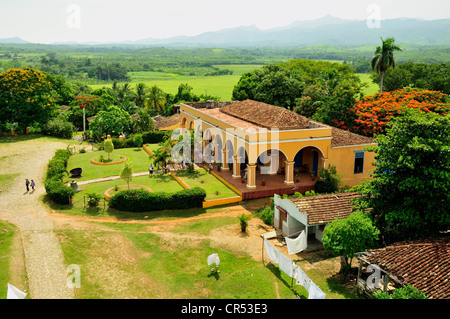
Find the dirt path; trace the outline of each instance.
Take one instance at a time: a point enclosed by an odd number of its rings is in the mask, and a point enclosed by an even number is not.
[[[20,173],[8,189],[3,189],[0,195],[0,219],[5,220],[17,226],[21,234],[29,288],[29,296],[33,299],[58,299],[73,298],[73,290],[67,287],[66,282],[68,275],[60,245],[53,231],[53,223],[48,215],[48,210],[38,198],[45,193],[43,182],[47,163],[53,156],[56,150],[67,147],[64,142],[55,142],[44,139],[32,139],[24,141],[20,141],[16,143],[6,143],[0,144],[0,152],[2,159],[0,166],[0,174]],[[36,182],[36,191],[25,192],[25,178],[32,179]]]

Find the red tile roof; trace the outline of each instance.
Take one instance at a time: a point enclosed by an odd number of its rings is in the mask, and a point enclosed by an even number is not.
[[[183,103],[195,108],[199,111],[219,119],[234,126],[239,127],[243,129],[252,128],[258,129],[263,128],[267,129],[276,128],[280,130],[312,129],[319,128],[331,128],[332,132],[331,147],[371,144],[375,142],[372,138],[360,135],[330,126],[307,118],[287,109],[257,101],[247,99],[243,101],[213,102],[205,102]]]
[[[332,127],[332,138],[331,145],[332,147],[343,146],[355,145],[370,144],[374,143],[374,139],[369,137],[364,136],[349,132],[338,128]]]
[[[271,128],[277,128],[280,130],[309,129],[309,119],[287,109],[280,107],[248,99],[222,107],[220,111],[226,114],[239,118],[256,125],[270,129]]]
[[[370,264],[375,264],[390,274],[394,276],[401,282],[406,285],[411,285],[425,293],[429,299],[450,299],[450,234],[442,237],[405,242],[400,242],[384,248],[378,249],[370,250],[361,254],[359,258]]]
[[[343,193],[304,197],[295,199],[290,199],[298,208],[301,213],[307,214],[308,225],[329,223],[336,219],[342,219],[347,217],[352,213],[352,209],[354,206],[350,199],[356,198],[362,196],[355,192],[350,192],[346,193]]]

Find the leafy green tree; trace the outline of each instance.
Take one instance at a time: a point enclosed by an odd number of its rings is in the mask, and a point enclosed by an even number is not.
[[[382,235],[386,243],[435,235],[442,231],[448,230],[450,226],[450,215],[447,210],[450,205],[450,115],[443,116],[433,113],[423,113],[413,109],[405,111],[403,116],[392,119],[385,135],[380,135],[375,139],[379,146],[367,148],[376,153],[376,162],[372,180],[367,181],[358,188],[359,192],[364,195],[360,200],[359,207],[364,208],[371,208],[370,215],[375,225],[382,231]]]
[[[52,94],[53,87],[48,76],[42,72],[32,68],[26,67],[22,69],[8,69],[7,71],[0,73],[0,124],[17,122],[19,128],[25,130],[26,127],[31,126],[35,123],[43,125],[55,115],[55,100]]]
[[[411,87],[436,91],[440,91],[447,94],[450,94],[450,64],[440,63],[442,64],[415,63],[413,62],[407,62],[385,71],[383,88],[388,91],[392,91],[411,86]],[[380,75],[374,72],[371,76],[373,83],[380,83]]]
[[[243,74],[233,90],[233,94],[232,98],[235,100],[241,100],[250,99],[278,106],[292,109],[295,104],[295,100],[300,97],[304,88],[304,84],[299,72],[292,72],[281,66],[276,64],[269,64],[255,71]]]
[[[106,139],[103,144],[104,145],[104,149],[108,154],[108,159],[110,159],[110,155],[114,150],[114,145],[112,141],[112,139]]]
[[[341,176],[337,174],[336,166],[332,165],[328,165],[328,168],[319,168],[319,178],[315,185],[315,190],[319,193],[323,194],[324,193],[332,193],[338,191],[341,180]]]
[[[141,134],[136,134],[133,138],[133,143],[139,150],[140,146],[141,148],[143,143],[143,138]]]
[[[129,185],[133,177],[133,172],[132,163],[128,161],[126,163],[125,161],[123,168],[120,173],[120,178],[124,180],[127,184],[128,186],[128,190],[130,190],[130,185]]]
[[[117,136],[124,133],[128,133],[130,131],[131,119],[130,115],[116,106],[111,106],[105,111],[100,111],[90,123],[89,127],[92,135],[95,140],[100,140],[107,134],[113,135]]]
[[[362,86],[359,79],[354,79],[349,76],[342,76],[338,69],[333,68],[322,71],[320,77],[316,80],[316,84],[310,86],[304,90],[302,98],[297,100],[297,105],[293,110],[302,115],[323,123],[334,126],[338,126],[344,129],[348,129],[353,123],[355,116],[351,110],[355,103],[358,95],[361,95],[361,90]]]
[[[341,264],[340,272],[346,272],[350,269],[352,260],[356,255],[357,252],[361,252],[370,249],[375,248],[380,232],[372,223],[372,221],[362,212],[358,211],[353,213],[348,217],[344,219],[336,219],[324,228],[323,242],[325,249],[329,251],[336,256],[340,256]]]
[[[371,61],[372,70],[379,74],[380,74],[380,92],[382,94],[384,73],[391,67],[395,67],[394,52],[398,51],[402,51],[399,46],[394,43],[396,39],[392,38],[388,38],[384,41],[381,37],[382,44],[381,46],[377,46],[375,52],[374,56]]]

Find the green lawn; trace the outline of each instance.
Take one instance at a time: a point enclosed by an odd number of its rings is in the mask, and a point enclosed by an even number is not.
[[[114,257],[114,249],[105,249],[112,232],[104,231],[91,232],[87,235],[76,231],[57,231],[64,240],[61,244],[67,263],[80,265],[86,275],[77,294],[79,299],[102,298],[184,298],[195,299],[199,298],[220,299],[224,298],[235,299],[272,299],[278,297],[284,299],[295,299],[295,292],[299,293],[303,298],[307,298],[307,293],[300,285],[289,290],[290,278],[272,265],[265,267],[262,262],[256,261],[247,255],[237,254],[226,249],[213,248],[209,239],[202,239],[188,243],[182,238],[177,237],[177,231],[172,232],[174,237],[169,241],[156,234],[146,231],[142,225],[126,224],[125,228],[118,224],[106,224],[116,231],[113,238],[124,237],[131,246],[127,246],[135,257],[124,264],[109,262]],[[94,256],[97,261],[106,263],[100,268],[108,272],[108,276],[122,284],[119,289],[110,289],[117,284],[101,280],[98,265],[92,262]],[[211,268],[206,262],[207,256],[213,253],[218,253],[221,261],[218,274],[211,274]],[[238,222],[236,218],[233,223],[238,227]]]
[[[206,170],[202,169],[197,169],[194,174],[191,174],[186,171],[177,171],[176,174],[178,176],[190,186],[193,187],[197,186],[204,189],[207,195],[205,200],[233,197],[238,195],[215,177],[211,174],[209,174]]]
[[[366,83],[369,85],[363,91],[364,95],[367,96],[372,95],[378,92],[379,90],[379,85],[372,82],[371,78],[369,73],[356,73],[358,74],[355,74],[359,76],[361,81]]]
[[[176,94],[179,84],[186,83],[193,87],[193,92],[198,95],[205,94],[217,96],[223,101],[230,100],[232,96],[232,91],[243,73],[251,71],[261,67],[263,65],[216,65],[215,67],[232,70],[235,73],[231,75],[207,76],[186,76],[175,74],[159,72],[148,72],[144,71],[140,72],[131,72],[128,74],[131,78],[130,84],[134,87],[135,84],[140,82],[144,83],[148,86],[156,85],[162,89],[166,93]],[[111,87],[112,83],[110,84],[89,85],[94,89],[105,87]]]
[[[96,165],[91,163],[91,158],[99,158],[102,154],[106,160],[108,158],[108,154],[103,151],[97,151],[93,152],[81,153],[74,154],[69,158],[67,169],[69,171],[74,168],[80,167],[83,169],[82,173],[82,177],[77,180],[86,180],[119,175],[122,169],[124,164],[106,165]],[[116,156],[121,155],[125,156],[129,159],[127,160],[132,162],[133,170],[134,173],[147,171],[151,161],[147,152],[142,149],[132,148],[122,148],[120,149],[116,149],[110,154]],[[152,144],[148,147],[152,150],[156,150],[158,146],[157,144]]]

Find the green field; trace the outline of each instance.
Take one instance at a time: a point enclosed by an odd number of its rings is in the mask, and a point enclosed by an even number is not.
[[[369,73],[359,73],[355,74],[358,75],[360,77],[361,81],[368,84],[369,85],[365,88],[364,88],[363,92],[365,96],[372,95],[378,92],[379,90],[379,86],[378,84],[374,84],[371,79]]]
[[[232,96],[232,91],[243,73],[252,71],[261,67],[263,65],[216,65],[214,66],[220,69],[227,69],[233,71],[233,75],[205,76],[188,76],[170,73],[156,72],[148,72],[144,71],[140,72],[131,72],[128,74],[131,78],[130,84],[134,87],[134,85],[141,82],[149,86],[156,85],[161,88],[165,93],[176,94],[179,84],[186,83],[192,87],[193,87],[193,93],[198,95],[203,94],[211,95],[219,97],[221,101],[230,100]],[[99,84],[97,85],[90,85],[91,88],[96,89],[104,87],[111,87],[112,84]]]

